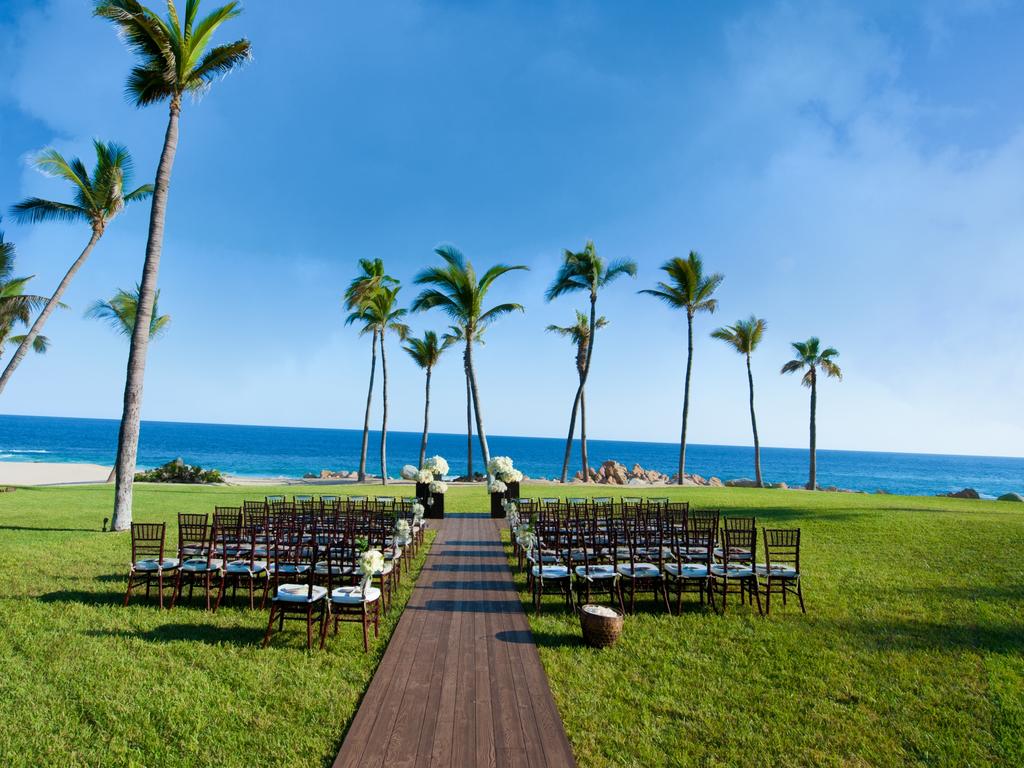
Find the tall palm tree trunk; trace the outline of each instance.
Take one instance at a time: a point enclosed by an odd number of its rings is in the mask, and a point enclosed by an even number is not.
[[[589,482],[589,468],[586,439],[586,413],[585,390],[581,392],[580,402],[581,458],[583,478],[584,482]]]
[[[678,484],[683,486],[684,482],[687,429],[693,352],[693,314],[688,312],[688,349],[684,388],[684,401],[682,419],[680,450],[678,472]]]
[[[2,393],[14,372],[31,347],[34,341],[41,332],[52,312],[59,306],[61,298],[75,275],[88,258],[92,250],[104,233],[102,227],[94,227],[91,237],[84,249],[68,270],[56,289],[9,361],[0,377],[0,393]]]
[[[816,490],[816,401],[817,397],[816,390],[816,377],[812,369],[810,408],[810,444],[809,467],[809,479],[807,487],[808,490]]]
[[[564,455],[560,481],[564,484],[567,480],[568,468],[575,429],[576,418],[583,392],[589,372],[596,331],[596,294],[592,292],[590,299],[590,332],[588,338],[585,364],[582,372],[572,408],[569,428]]]
[[[386,450],[387,428],[388,406],[388,380],[386,362],[385,341],[384,332],[380,333],[380,346],[382,373],[382,423],[380,449],[381,481],[383,485],[387,485],[388,481],[386,462]]]
[[[170,181],[178,142],[178,127],[181,103],[179,95],[171,99],[165,139],[155,180],[145,260],[140,284],[135,325],[132,333],[127,368],[122,417],[120,424],[116,465],[115,501],[111,530],[120,531],[130,528],[132,515],[133,483],[137,457],[145,367],[161,254]]]
[[[749,390],[749,403],[754,445],[755,480],[757,487],[763,487],[760,456],[759,440],[756,420],[754,400],[754,385],[751,366],[751,359],[749,353],[746,356],[746,363],[748,376]]]
[[[472,419],[473,405],[468,361],[464,356],[464,364],[466,384],[466,408],[467,430],[467,471],[466,476],[470,482],[474,480],[473,467],[473,434]]]
[[[419,456],[419,466],[422,470],[425,460],[428,439],[430,398],[430,390],[432,370],[428,365],[426,372],[425,400],[424,417],[424,424]]]
[[[371,360],[371,367],[366,404],[362,437],[360,460],[357,478],[359,483],[365,482],[366,478],[366,465],[368,449],[368,438],[370,417],[372,402],[372,396],[376,365],[377,347],[377,341],[378,333],[375,328],[372,335]]]
[[[480,403],[479,392],[472,359],[472,341],[467,341],[466,353],[467,367],[469,377],[478,437],[481,448],[482,458],[485,468],[489,462],[490,456],[485,432],[483,427],[482,410]]]

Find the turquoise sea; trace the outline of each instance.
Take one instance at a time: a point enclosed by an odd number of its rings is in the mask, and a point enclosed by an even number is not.
[[[361,431],[354,430],[156,422],[142,422],[139,467],[156,466],[178,457],[192,463],[238,475],[296,477],[323,469],[350,470],[358,467]],[[868,491],[883,490],[897,494],[931,495],[971,486],[987,497],[1024,489],[1024,458],[1010,458],[823,450],[818,453],[819,485]],[[0,460],[112,464],[116,449],[117,420],[16,416],[0,416]],[[564,440],[494,435],[488,437],[492,455],[511,455],[517,467],[530,477],[555,478],[560,471]],[[672,475],[678,463],[678,445],[662,443],[592,440],[588,442],[592,465],[611,458],[631,467],[634,463]],[[687,472],[726,479],[753,476],[751,447],[690,444],[687,454]],[[807,480],[807,450],[763,447],[762,462],[765,481],[802,485]],[[403,464],[417,462],[420,433],[388,432],[389,475],[397,476]],[[428,453],[446,456],[454,475],[465,471],[466,435],[431,433]],[[370,437],[369,472],[379,472],[379,432]],[[481,471],[478,446],[474,444],[474,470]],[[579,457],[574,451],[572,469],[579,469]]]

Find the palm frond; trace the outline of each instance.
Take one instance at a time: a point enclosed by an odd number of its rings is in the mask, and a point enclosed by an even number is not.
[[[82,207],[74,205],[32,197],[19,202],[11,208],[11,215],[20,223],[26,224],[53,221],[78,222],[91,220],[88,214]]]
[[[525,312],[525,308],[521,305],[517,303],[503,303],[493,307],[479,315],[478,319],[478,323],[482,325],[488,325],[498,318],[516,312]]]
[[[250,41],[246,39],[242,39],[211,49],[202,59],[196,68],[190,72],[188,89],[193,90],[199,90],[207,87],[218,77],[224,76],[252,58]]]

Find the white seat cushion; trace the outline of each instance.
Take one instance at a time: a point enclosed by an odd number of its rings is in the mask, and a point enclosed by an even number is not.
[[[591,581],[605,579],[613,579],[618,575],[612,565],[602,564],[596,565],[578,566],[574,569],[577,577]]]
[[[792,579],[796,579],[799,575],[794,566],[786,564],[772,564],[770,576],[773,578]],[[769,576],[767,565],[762,563],[755,566],[756,571],[759,576]]]
[[[349,565],[342,565],[337,562],[333,562],[330,570],[332,575],[339,576],[350,574],[353,568]],[[328,575],[328,563],[325,561],[319,561],[315,567],[315,573],[319,575]]]
[[[181,570],[191,572],[203,572],[216,570],[220,570],[223,564],[222,560],[216,559],[210,559],[209,564],[205,558],[196,558],[187,560],[181,564]]]
[[[735,548],[731,548],[729,555],[730,560],[748,560],[751,558],[751,554],[749,550]],[[723,548],[715,548],[714,552],[714,556],[720,559],[724,558],[725,554]]]
[[[746,578],[754,576],[754,571],[749,565],[745,565],[730,563],[727,568],[721,564],[716,564],[712,565],[711,572],[713,576],[721,578],[725,577],[732,578]]]
[[[250,563],[246,560],[241,560],[228,563],[225,569],[227,573],[234,574],[247,574],[255,576],[263,573],[267,571],[267,564],[259,561],[254,562],[250,569]]]
[[[310,567],[308,564],[272,563],[268,566],[268,570],[273,573],[290,574],[304,574],[308,572]]]
[[[357,605],[361,603],[372,603],[380,599],[381,595],[380,589],[368,585],[364,594],[362,588],[358,586],[350,586],[340,587],[333,590],[330,597],[331,602],[344,605]]]
[[[657,578],[661,576],[661,573],[657,566],[649,563],[637,563],[633,565],[627,564],[620,564],[617,571],[623,576],[629,578]]]
[[[684,563],[681,567],[676,563],[667,563],[665,566],[665,572],[670,575],[677,578],[689,578],[700,579],[707,578],[708,574],[708,569],[706,565],[699,563]]]
[[[150,559],[143,559],[138,561],[133,564],[133,569],[137,571],[146,572],[151,572],[173,570],[179,566],[179,560],[176,558],[165,558],[159,562],[154,558]]]
[[[542,570],[539,565],[534,565],[531,570],[532,575],[544,579],[559,579],[568,578],[569,571],[567,566],[559,565],[544,565]]]
[[[312,588],[312,597],[309,596],[309,586],[302,584],[285,584],[278,587],[275,597],[275,599],[280,601],[304,603],[311,602],[316,602],[322,599],[326,596],[327,592],[326,588],[315,584]]]

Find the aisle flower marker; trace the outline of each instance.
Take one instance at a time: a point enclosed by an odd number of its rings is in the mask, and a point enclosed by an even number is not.
[[[514,468],[512,459],[507,456],[494,456],[487,464],[488,475],[492,478],[487,485],[491,500],[490,509],[492,517],[497,518],[506,517],[505,503],[520,497],[520,483],[524,477],[522,473]]]
[[[426,458],[423,468],[416,471],[416,495],[425,505],[428,511],[427,518],[439,519],[444,517],[444,495],[449,488],[443,479],[449,472],[450,468],[448,462],[440,455]]]

